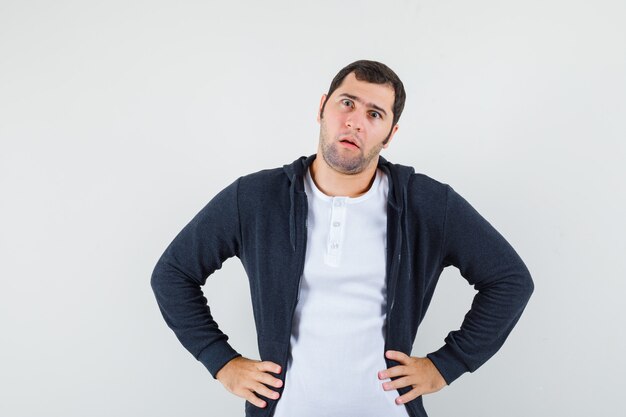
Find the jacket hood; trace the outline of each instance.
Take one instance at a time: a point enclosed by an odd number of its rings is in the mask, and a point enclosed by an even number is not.
[[[389,185],[388,202],[390,207],[401,213],[406,197],[407,188],[411,175],[415,172],[413,167],[394,164],[388,161],[383,157],[379,155],[377,167],[387,174],[389,181]],[[283,170],[289,179],[290,183],[290,209],[289,218],[290,238],[293,250],[295,250],[295,201],[297,194],[304,194],[304,175],[311,164],[318,155],[314,154],[309,156],[302,156],[291,163],[283,165]]]

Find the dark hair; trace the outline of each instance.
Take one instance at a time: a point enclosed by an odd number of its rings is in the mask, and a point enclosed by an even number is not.
[[[347,75],[353,72],[357,80],[378,84],[390,84],[394,90],[393,116],[392,129],[399,119],[404,107],[406,96],[403,84],[394,71],[384,64],[376,61],[366,60],[358,60],[348,65],[339,71],[332,81],[329,88],[326,99],[321,108],[320,116],[323,117],[323,113],[327,100],[331,95],[341,84]]]

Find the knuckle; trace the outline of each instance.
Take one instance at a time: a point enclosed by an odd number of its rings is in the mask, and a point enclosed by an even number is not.
[[[253,394],[251,392],[247,397],[246,395],[246,400],[258,407],[263,407],[263,400],[260,399]]]
[[[260,394],[268,398],[275,399],[277,399],[279,395],[278,393],[269,389],[266,389],[261,393]]]
[[[266,383],[264,384],[271,385],[276,387],[280,387],[282,385],[282,381],[279,379],[272,376],[268,374],[264,374],[264,377],[262,381],[260,382]]]

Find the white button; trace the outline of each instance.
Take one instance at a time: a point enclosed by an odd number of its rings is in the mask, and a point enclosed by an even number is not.
[[[339,244],[335,242],[332,242],[331,244],[331,248],[335,249],[339,247]]]
[[[336,227],[340,226],[341,223],[337,221],[335,221],[334,223],[333,221],[333,226]]]
[[[337,202],[336,200],[334,204],[337,208],[338,207],[342,206],[342,202],[337,200]]]

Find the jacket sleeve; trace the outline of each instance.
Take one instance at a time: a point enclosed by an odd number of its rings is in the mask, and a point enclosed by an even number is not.
[[[445,344],[438,350],[427,355],[438,369],[449,385],[466,371],[473,372],[497,352],[503,344],[520,317],[534,289],[534,285],[530,273],[517,253],[498,231],[473,208],[467,201],[447,185],[447,198],[441,259],[441,268],[452,265],[458,268],[461,274],[477,291],[469,311],[465,316],[460,329],[449,333],[445,339]]]
[[[201,289],[209,275],[220,268],[226,259],[239,254],[240,244],[240,231],[238,213],[237,191],[239,179],[219,193],[183,228],[166,249],[156,264],[151,277],[151,285],[161,312],[167,324],[173,331],[183,346],[206,367],[214,378],[219,370],[230,360],[241,355],[233,349],[227,341],[228,337],[221,331],[213,318],[209,307]]]

